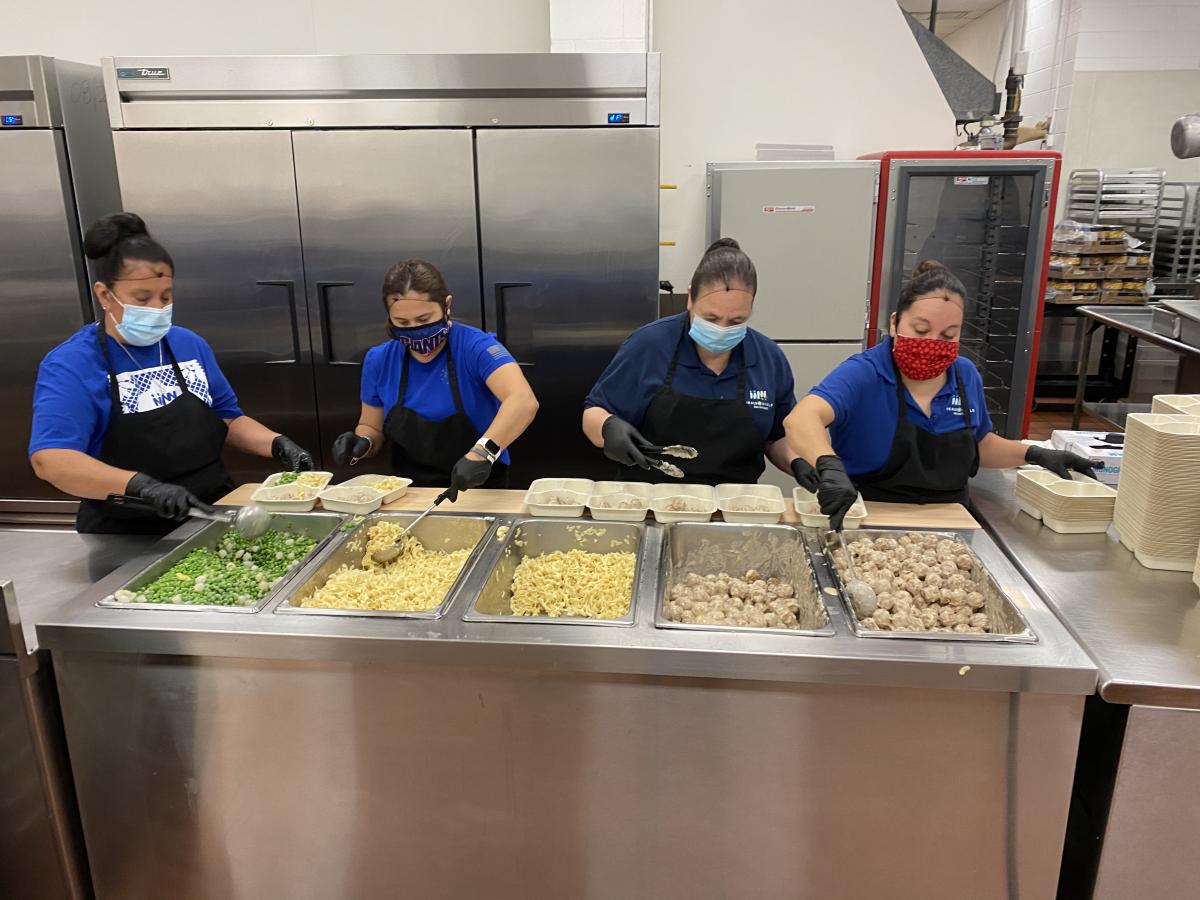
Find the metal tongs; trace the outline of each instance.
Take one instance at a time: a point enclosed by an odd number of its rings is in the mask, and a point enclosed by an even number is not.
[[[667,456],[675,458],[689,460],[697,458],[700,453],[695,448],[683,445],[668,445],[663,447],[653,446],[643,448],[643,453],[651,467],[671,477],[681,479],[685,477],[685,473],[677,466],[665,460],[653,458]]]
[[[386,564],[397,558],[403,550],[402,545],[403,538],[419,524],[425,517],[450,496],[452,488],[449,488],[439,494],[435,500],[412,522],[406,527],[391,545],[383,548],[372,553],[372,559],[379,564]]]

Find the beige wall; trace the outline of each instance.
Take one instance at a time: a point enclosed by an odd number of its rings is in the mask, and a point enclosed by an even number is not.
[[[950,149],[956,142],[953,117],[894,0],[744,0],[736,5],[724,0],[654,0],[653,49],[662,51],[662,181],[678,184],[678,190],[663,191],[661,207],[661,237],[678,245],[662,249],[660,275],[683,290],[704,248],[706,162],[753,159],[756,142],[830,143],[840,159],[886,149]]]
[[[550,50],[548,0],[249,0],[166,0],[137,6],[97,3],[92,0],[54,0],[48,3],[15,0],[3,4],[0,55],[39,54],[86,62],[112,55],[178,55],[460,52],[544,52]]]
[[[994,77],[995,70],[1008,8],[1009,2],[1002,2],[979,18],[974,20],[951,34],[945,40],[946,44],[979,71],[990,78]],[[1000,79],[1001,86],[1004,79]]]
[[[1200,181],[1200,159],[1178,160],[1172,154],[1169,143],[1170,126],[1180,115],[1200,110],[1200,71],[1075,71],[1070,120],[1064,151],[1064,173],[1079,168],[1120,168],[1153,167],[1166,169],[1169,180]]]

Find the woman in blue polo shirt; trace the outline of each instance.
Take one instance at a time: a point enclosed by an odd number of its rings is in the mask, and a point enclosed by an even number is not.
[[[696,448],[700,453],[695,460],[671,459],[692,483],[756,483],[764,470],[764,455],[786,473],[793,457],[784,439],[783,419],[795,405],[793,378],[787,359],[774,342],[746,325],[751,316],[758,278],[753,264],[734,239],[722,238],[709,247],[690,281],[687,311],[643,326],[626,340],[587,397],[583,417],[583,432],[606,456],[621,465],[623,480],[649,480],[651,475],[645,453],[657,446],[680,444]]]
[[[1065,478],[1073,470],[1090,475],[1097,464],[1075,454],[1026,445],[992,433],[979,370],[957,354],[966,294],[961,281],[941,263],[926,260],[917,266],[892,315],[889,339],[843,362],[803,399],[785,422],[790,448],[803,459],[815,465],[818,500],[836,529],[860,492],[868,500],[917,503],[966,502],[968,480],[981,467],[1010,468],[1027,462],[1040,465]]]
[[[85,326],[43,358],[35,386],[30,458],[37,476],[81,500],[75,527],[81,532],[164,534],[192,508],[205,509],[234,486],[220,459],[225,445],[248,454],[274,458],[290,469],[312,469],[312,457],[295,443],[244,414],[205,340],[172,322],[174,264],[168,252],[149,235],[141,218],[130,212],[104,217],[90,226],[84,238],[84,253],[94,261],[97,279],[92,289],[103,312],[102,322]],[[141,499],[149,509],[136,509],[116,494]]]
[[[537,412],[538,402],[515,360],[493,335],[450,318],[452,297],[441,273],[427,261],[411,259],[394,264],[384,277],[382,296],[391,340],[368,350],[362,367],[360,420],[353,431],[339,435],[333,446],[333,458],[342,466],[377,454],[387,440],[391,442],[394,471],[421,486],[451,487],[451,500],[459,491],[481,486],[506,487],[509,458],[507,447],[525,431]]]

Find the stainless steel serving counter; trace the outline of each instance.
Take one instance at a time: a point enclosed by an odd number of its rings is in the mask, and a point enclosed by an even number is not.
[[[972,479],[971,502],[1025,577],[1034,584],[1099,667],[1099,696],[1111,703],[1200,709],[1200,593],[1189,574],[1148,569],[1140,565],[1112,534],[1060,535],[1018,510],[1014,497],[1015,472],[990,470]]]
[[[1109,530],[1108,534],[1060,535],[1015,508],[1013,473],[990,471],[973,479],[972,502],[994,536],[1093,658],[1100,669],[1099,696],[1088,700],[1083,725],[1059,899],[1069,900],[1126,900],[1131,897],[1181,899],[1200,896],[1200,871],[1194,864],[1195,847],[1200,844],[1200,667],[1200,595],[1189,574],[1143,568]]]
[[[1095,666],[983,531],[960,533],[1023,612],[1039,641],[1034,644],[855,638],[836,600],[826,598],[833,636],[692,631],[654,627],[663,529],[650,525],[632,626],[463,621],[502,549],[491,537],[441,620],[283,614],[272,603],[259,613],[98,608],[94,603],[163,552],[144,552],[39,621],[38,639],[53,657],[96,893],[98,898],[157,898],[168,882],[181,900],[217,896],[285,896],[559,898],[654,897],[659,900],[809,896],[970,896],[979,900],[1050,896],[1057,878],[1084,697],[1095,689]],[[949,853],[932,849],[932,835],[964,835]]]
[[[270,606],[259,614],[100,608],[93,604],[161,555],[161,548],[148,548],[106,578],[92,584],[78,567],[55,583],[74,576],[83,593],[70,603],[54,606],[39,619],[38,640],[51,649],[273,659],[317,659],[374,662],[397,658],[412,662],[535,667],[567,671],[1007,691],[1086,695],[1095,687],[1095,666],[987,535],[979,530],[958,532],[1021,607],[1038,637],[1037,643],[997,645],[903,640],[865,640],[854,636],[836,602],[828,600],[836,634],[831,637],[809,637],[783,633],[770,635],[668,630],[653,625],[661,527],[648,527],[649,556],[638,591],[635,625],[627,627],[557,624],[466,622],[461,621],[501,549],[499,540],[486,547],[443,619],[437,621],[277,615]],[[182,539],[206,526],[200,523],[184,526],[171,537]]]

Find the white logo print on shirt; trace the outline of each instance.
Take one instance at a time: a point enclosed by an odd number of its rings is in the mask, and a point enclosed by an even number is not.
[[[164,407],[181,395],[173,370],[169,364],[117,374],[117,381],[122,410],[126,414],[146,412]],[[178,363],[189,391],[211,407],[212,401],[206,374],[198,360],[194,359]]]
[[[749,390],[747,393],[747,405],[755,409],[763,411],[770,410],[774,404],[770,401],[768,391],[764,389],[758,390]]]

